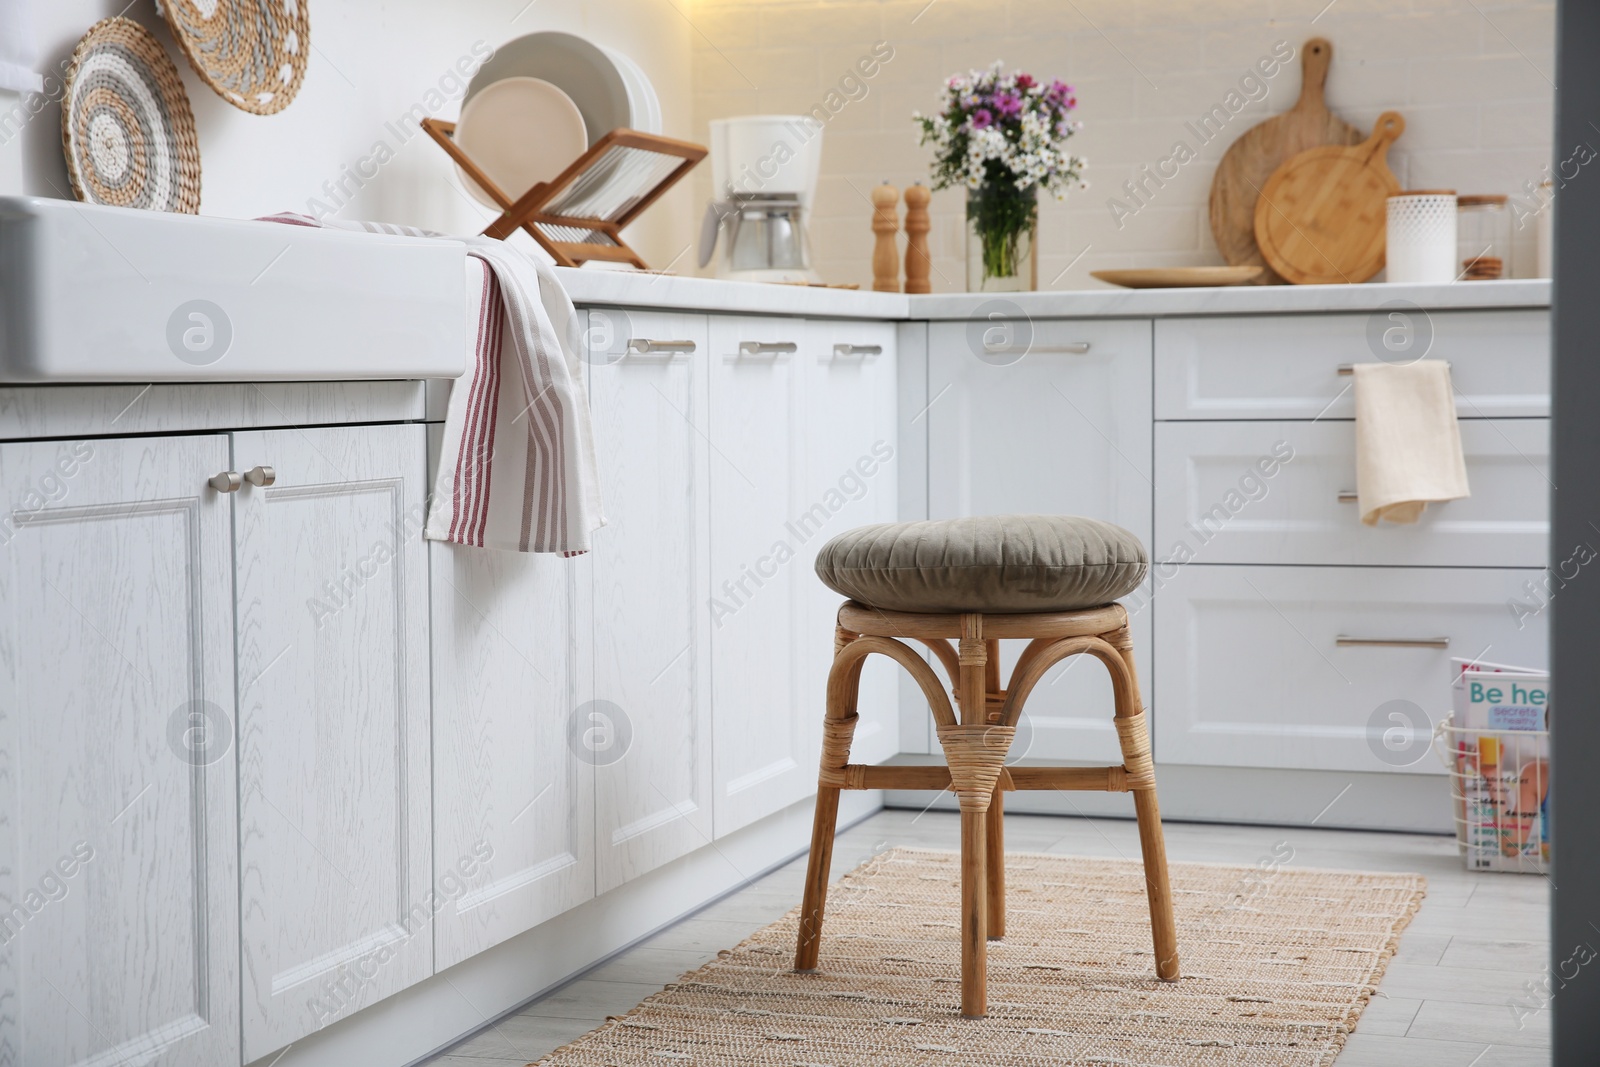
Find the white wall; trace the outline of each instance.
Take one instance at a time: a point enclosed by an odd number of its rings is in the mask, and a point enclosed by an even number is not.
[[[1553,95],[1553,4],[1543,0],[1073,0],[694,0],[694,130],[701,137],[711,118],[743,113],[805,111],[824,98],[875,39],[890,42],[895,56],[827,126],[814,239],[822,275],[831,282],[871,282],[868,190],[885,179],[903,187],[927,174],[928,151],[918,147],[910,113],[933,108],[944,76],[1001,58],[1040,77],[1061,77],[1076,87],[1085,128],[1072,147],[1091,161],[1091,189],[1042,208],[1040,288],[1097,287],[1087,272],[1097,268],[1221,263],[1210,233],[1207,206],[1212,169],[1237,132],[1289,106],[1299,93],[1299,59],[1269,83],[1269,95],[1235,115],[1227,129],[1119,229],[1106,202],[1138,168],[1168,156],[1185,125],[1221,101],[1249,66],[1282,39],[1298,49],[1307,37],[1326,36],[1336,48],[1327,96],[1334,111],[1365,131],[1385,108],[1400,110],[1409,126],[1389,158],[1402,187],[1513,193],[1550,163]],[[934,288],[943,291],[964,287],[963,194],[950,190],[934,196]],[[1517,268],[1532,273],[1532,225],[1519,241]],[[701,173],[700,196],[709,195],[709,177]]]
[[[203,163],[202,214],[248,218],[286,209],[305,211],[310,197],[328,198],[322,187],[372,152],[381,138],[395,154],[339,213],[341,217],[379,219],[456,232],[480,230],[494,214],[464,195],[443,152],[413,123],[403,124],[407,141],[386,127],[432,91],[478,40],[493,46],[534,30],[555,29],[577,33],[632,56],[658,89],[668,135],[690,137],[688,65],[690,24],[670,0],[316,0],[311,3],[311,59],[301,93],[287,109],[275,116],[253,116],[228,105],[194,76],[150,3],[139,0],[126,13],[154,30],[183,74],[196,118]],[[60,108],[53,102],[0,147],[0,193],[71,197],[60,145]],[[127,7],[127,0],[32,0],[42,70],[58,71],[88,26]],[[683,188],[644,217],[632,235],[648,261],[664,264],[687,243],[694,216],[692,191]],[[448,100],[436,114],[455,119],[460,101]],[[17,97],[0,92],[0,108],[9,109]]]

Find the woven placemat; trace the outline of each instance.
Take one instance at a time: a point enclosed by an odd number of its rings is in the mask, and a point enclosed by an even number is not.
[[[310,50],[308,0],[159,0],[158,5],[177,43],[200,78],[228,102],[241,109],[261,116],[276,113],[291,104],[303,82]]]
[[[588,1035],[537,1062],[552,1067],[652,1065],[828,1067],[1073,1065],[1079,1067],[1325,1067],[1332,1063],[1371,996],[1426,888],[1421,875],[1188,864],[1172,864],[1183,978],[1174,984],[1155,979],[1142,866],[1137,862],[1009,853],[1008,936],[989,947],[989,1018],[959,1018],[958,857],[952,853],[897,848],[874,858],[833,886],[828,899],[819,974],[791,972],[796,926],[795,911]]]
[[[201,197],[201,163],[193,116],[178,71],[158,41],[137,22],[115,16],[94,24],[78,44],[66,73],[62,109],[63,150],[73,190],[79,199],[91,203],[197,214]]]

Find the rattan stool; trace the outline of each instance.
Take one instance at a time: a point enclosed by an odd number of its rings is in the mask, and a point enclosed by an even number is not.
[[[880,609],[851,599],[838,612],[834,661],[828,680],[826,718],[813,832],[794,965],[799,972],[816,970],[840,791],[844,789],[951,789],[959,796],[961,868],[962,1015],[975,1018],[986,1015],[986,940],[1003,938],[1005,926],[1002,793],[1014,789],[1133,791],[1147,885],[1157,976],[1170,982],[1179,976],[1175,926],[1148,729],[1140,698],[1126,611],[1117,603],[1069,611],[1026,613],[926,613]],[[1123,765],[1107,767],[1007,767],[1004,763],[1026,700],[1045,672],[1065,658],[1086,653],[1100,660],[1111,675]],[[866,657],[876,652],[894,659],[915,678],[930,705],[947,766],[875,766],[849,763],[860,676]],[[999,683],[999,641],[1028,640],[1005,689]],[[931,649],[948,673],[956,698],[954,705],[934,670],[905,640],[916,640]]]

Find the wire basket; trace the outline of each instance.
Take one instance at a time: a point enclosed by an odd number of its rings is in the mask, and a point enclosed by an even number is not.
[[[1449,773],[1458,848],[1468,870],[1543,874],[1548,871],[1550,855],[1548,804],[1550,774],[1549,731],[1509,730],[1457,727],[1452,714],[1442,720],[1434,730],[1434,747]]]

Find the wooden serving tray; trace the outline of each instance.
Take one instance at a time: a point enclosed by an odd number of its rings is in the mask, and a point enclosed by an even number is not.
[[[1381,114],[1370,137],[1360,145],[1315,147],[1291,158],[1274,173],[1263,190],[1255,211],[1255,238],[1268,265],[1293,284],[1361,283],[1373,277],[1385,264],[1387,198],[1399,192],[1399,183],[1385,162],[1388,147],[1404,132],[1405,122],[1397,112],[1389,111]]]

